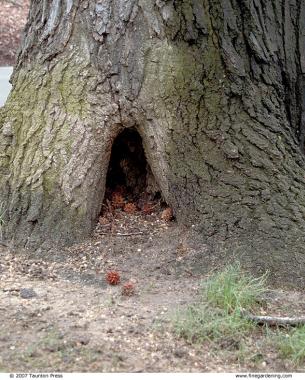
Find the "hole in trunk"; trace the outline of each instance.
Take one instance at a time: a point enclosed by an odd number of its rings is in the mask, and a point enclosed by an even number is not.
[[[172,211],[162,199],[162,194],[156,182],[146,158],[141,137],[135,129],[125,129],[114,139],[106,180],[106,186],[105,197],[100,216],[95,232],[98,235],[116,234],[124,236],[147,234],[156,229],[161,227],[162,223],[171,221],[173,217]]]
[[[145,191],[147,168],[146,169],[147,164],[140,135],[135,130],[125,129],[122,133],[118,135],[113,144],[111,157],[108,170],[107,179],[107,190],[114,191],[119,187],[120,188],[124,187],[127,192],[131,195],[138,196]]]
[[[148,163],[146,159],[141,137],[135,129],[126,129],[118,135],[113,143],[111,156],[107,174],[105,199],[111,199],[116,194],[120,194],[124,199],[124,201],[137,203],[141,200],[155,200],[161,198],[161,193],[156,183]]]

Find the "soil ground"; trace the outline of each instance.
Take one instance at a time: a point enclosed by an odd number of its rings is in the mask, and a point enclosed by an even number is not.
[[[277,352],[264,337],[263,331],[259,329],[247,338],[242,348],[231,347],[224,341],[222,346],[215,346],[211,343],[194,346],[175,336],[172,321],[175,314],[197,299],[201,280],[205,279],[209,271],[217,267],[202,247],[195,246],[174,222],[164,222],[155,214],[143,216],[140,212],[129,214],[119,211],[109,227],[103,218],[91,240],[60,251],[53,250],[48,253],[13,250],[6,247],[0,248],[0,273],[1,285],[0,309],[2,317],[0,332],[0,371],[9,371],[118,372],[180,372],[296,371],[305,368],[296,368],[288,361],[282,360]],[[261,312],[266,314],[292,316],[305,315],[304,294],[282,290],[273,290],[266,294],[265,305]],[[120,274],[121,280],[117,286],[108,285],[105,275],[114,270]],[[131,280],[135,286],[135,293],[130,296],[122,295],[122,285]],[[206,266],[202,260],[203,255],[207,257]]]

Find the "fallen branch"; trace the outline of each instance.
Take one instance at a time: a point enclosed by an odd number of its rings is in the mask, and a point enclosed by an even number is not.
[[[241,316],[246,319],[252,322],[254,322],[260,325],[277,326],[285,327],[286,326],[294,326],[292,327],[298,326],[305,325],[305,317],[280,317],[264,316],[254,315],[243,310],[242,312],[241,310]]]

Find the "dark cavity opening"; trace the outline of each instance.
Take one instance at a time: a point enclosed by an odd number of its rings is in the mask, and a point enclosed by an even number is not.
[[[114,192],[117,192],[124,195],[124,197],[127,201],[134,202],[138,201],[141,198],[146,198],[155,199],[160,196],[160,192],[157,186],[150,168],[147,162],[140,134],[134,129],[126,129],[118,135],[113,143],[111,156],[106,181],[106,192],[105,197],[109,199]]]

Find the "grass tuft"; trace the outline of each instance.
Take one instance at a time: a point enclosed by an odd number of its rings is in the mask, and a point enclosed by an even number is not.
[[[200,304],[194,304],[196,305],[189,306],[185,312],[179,313],[177,315],[174,323],[176,332],[179,336],[184,338],[191,343],[202,343],[205,341],[211,341],[220,342],[225,340],[233,343],[241,339],[243,335],[253,327],[252,323],[242,318],[236,313],[230,314],[220,309],[216,309],[212,308],[208,305]]]
[[[241,271],[240,264],[230,265],[230,266],[222,272],[214,274],[202,284],[201,289],[202,298],[200,302],[190,306],[183,312],[178,312],[174,321],[174,327],[177,334],[190,342],[202,343],[204,341],[226,342],[239,344],[239,342],[246,333],[255,327],[255,324],[241,317],[240,310],[244,308],[251,309],[258,303],[260,297],[266,290],[266,275],[262,276],[258,278],[254,278]]]
[[[280,354],[283,358],[291,360],[296,366],[305,362],[305,326],[300,327],[294,328],[288,333],[279,333],[277,340],[277,344]]]
[[[238,311],[242,308],[250,309],[257,304],[258,300],[266,290],[266,284],[267,274],[257,278],[255,278],[247,274],[242,271],[239,263],[231,265],[221,272],[216,274],[202,284],[202,288],[203,294],[206,299],[212,306],[221,308],[228,313],[233,313]]]

